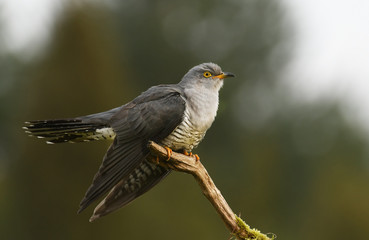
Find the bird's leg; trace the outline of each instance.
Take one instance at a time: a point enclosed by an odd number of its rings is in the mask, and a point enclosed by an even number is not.
[[[169,161],[171,157],[172,153],[172,149],[171,149],[168,147],[163,147],[167,150],[167,154],[168,156],[167,161]]]
[[[194,156],[196,160],[197,163],[200,159],[200,157],[196,154],[192,154],[192,152],[188,152],[185,150],[183,150],[183,154],[187,156]]]

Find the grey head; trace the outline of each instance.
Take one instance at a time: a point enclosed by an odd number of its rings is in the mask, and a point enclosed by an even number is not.
[[[212,89],[218,92],[223,85],[223,79],[228,77],[232,77],[236,76],[232,73],[227,72],[223,72],[221,68],[217,64],[209,62],[211,63],[203,63],[196,66],[190,69],[184,76],[179,84],[181,86],[185,88],[193,88],[191,87],[199,88],[204,87],[208,89]]]

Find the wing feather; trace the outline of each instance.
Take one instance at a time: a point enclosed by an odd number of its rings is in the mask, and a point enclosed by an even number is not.
[[[168,85],[151,88],[142,94],[130,103],[121,108],[111,119],[109,124],[114,130],[116,137],[113,143],[109,148],[103,159],[102,163],[83,199],[80,204],[79,213],[95,200],[112,188],[119,182],[126,177],[143,162],[149,153],[147,146],[148,140],[160,141],[170,134],[182,120],[185,109],[185,102],[181,95],[179,90]]]
[[[145,160],[140,165],[127,179],[120,180],[113,188],[106,197],[103,201],[101,201],[95,209],[90,221],[93,221],[114,211],[117,209],[126,205],[149,190],[159,182],[166,176],[170,173],[171,169],[166,169],[158,165],[155,165]]]

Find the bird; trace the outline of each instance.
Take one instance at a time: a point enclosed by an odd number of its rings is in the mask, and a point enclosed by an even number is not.
[[[219,102],[219,92],[223,85],[224,79],[235,75],[229,72],[223,72],[219,65],[210,62],[200,64],[190,69],[177,84],[163,84],[151,87],[129,102],[119,107],[107,111],[79,117],[62,119],[28,121],[23,128],[30,136],[45,139],[47,144],[85,142],[97,140],[109,140],[113,141],[104,156],[101,164],[83,198],[80,203],[78,213],[88,207],[91,203],[105,195],[104,199],[96,206],[90,219],[91,222],[116,210],[126,205],[152,188],[167,176],[172,171],[154,163],[148,159],[150,152],[147,146],[150,140],[156,142],[163,146],[167,149],[169,158],[171,151],[181,152],[187,155],[192,155],[192,150],[197,147],[214,121],[217,114]],[[198,161],[198,155],[194,155]]]

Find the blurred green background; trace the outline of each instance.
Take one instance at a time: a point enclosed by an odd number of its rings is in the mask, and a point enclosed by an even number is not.
[[[107,110],[126,103],[150,86],[162,83],[177,83],[189,68],[203,62],[213,61],[222,66],[223,70],[235,73],[238,78],[227,80],[221,92],[218,117],[199,148],[195,150],[234,211],[240,214],[247,223],[265,233],[273,232],[281,239],[366,239],[369,234],[369,196],[368,139],[363,129],[344,118],[339,104],[332,101],[308,103],[301,102],[281,84],[282,70],[290,60],[290,51],[293,35],[285,9],[279,2],[271,0],[244,1],[196,0],[180,1],[112,0],[107,4],[96,1],[74,1],[64,5],[52,27],[51,37],[38,53],[29,58],[7,53],[0,44],[0,203],[0,239],[228,239],[230,234],[191,176],[174,172],[155,188],[126,207],[93,223],[87,222],[94,206],[77,215],[78,205],[93,177],[109,144],[105,142],[47,145],[42,141],[27,137],[21,128],[24,121],[80,116]]]

